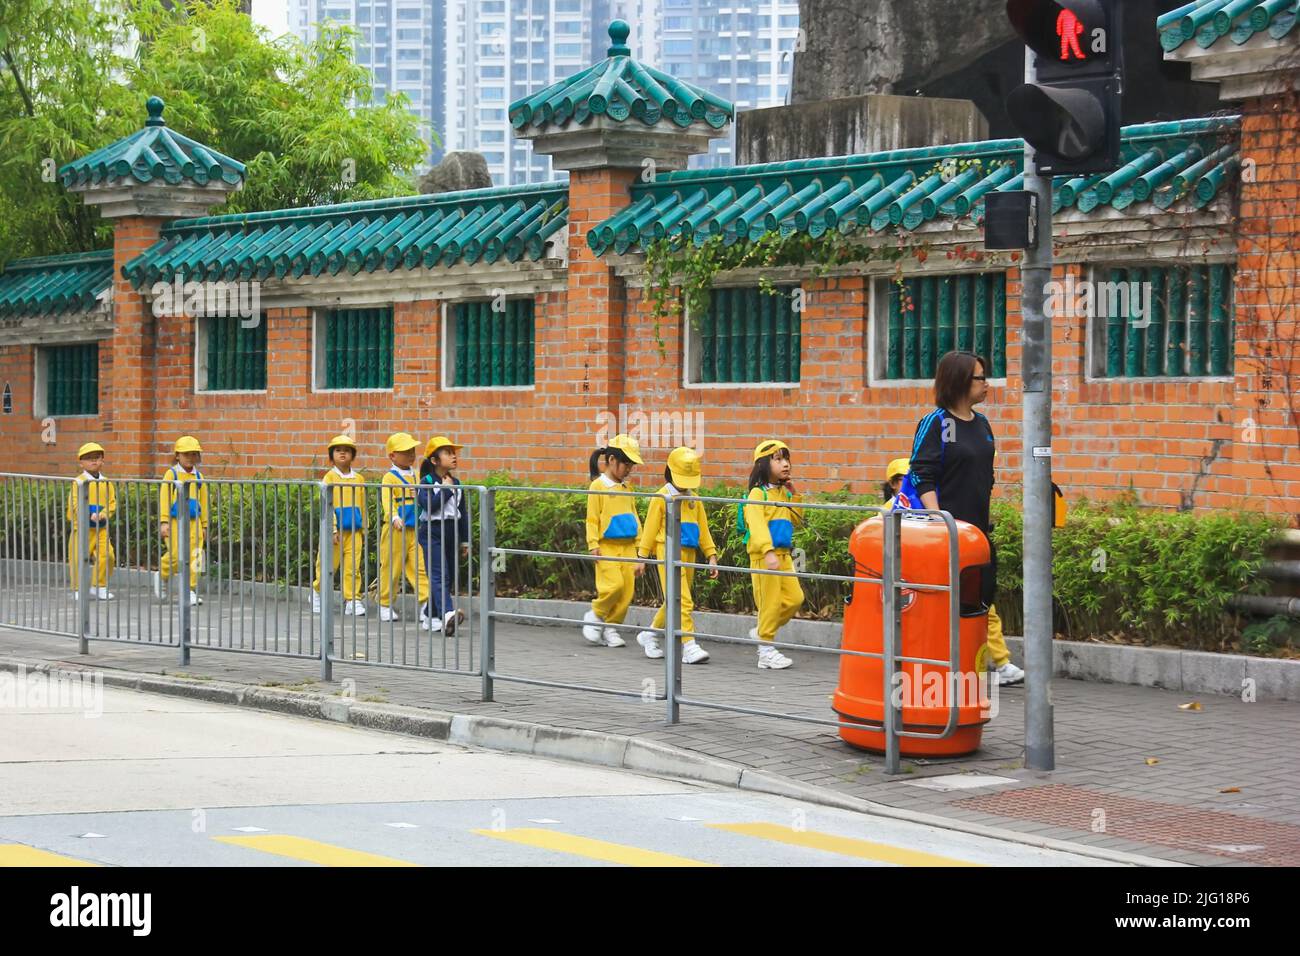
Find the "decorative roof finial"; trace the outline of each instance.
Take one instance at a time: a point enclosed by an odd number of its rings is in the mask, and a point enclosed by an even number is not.
[[[630,33],[630,26],[626,21],[619,19],[612,21],[608,29],[609,36],[613,42],[607,52],[607,56],[630,56],[631,52],[626,42]]]
[[[149,117],[146,121],[146,126],[165,126],[166,124],[162,118],[162,114],[164,107],[164,102],[159,96],[152,96],[147,99],[146,106]]]

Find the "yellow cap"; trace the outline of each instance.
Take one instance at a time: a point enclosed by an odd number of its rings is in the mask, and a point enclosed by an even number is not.
[[[621,434],[614,437],[609,443],[609,447],[618,449],[624,453],[634,464],[645,464],[640,455],[638,443],[628,435]]]
[[[174,452],[178,454],[187,452],[198,453],[202,453],[202,449],[198,440],[191,436],[183,436],[175,442],[174,448]]]
[[[408,433],[395,433],[388,438],[386,442],[386,453],[391,454],[397,452],[413,450],[418,448],[418,442],[413,436]]]
[[[88,455],[96,453],[104,454],[105,450],[100,444],[93,442],[88,442],[80,447],[77,454],[78,460]]]
[[[910,471],[910,460],[907,458],[897,458],[888,463],[886,477],[886,481],[892,481],[895,477],[904,476]]]
[[[678,447],[669,454],[667,462],[674,486],[680,489],[691,489],[698,488],[701,483],[701,474],[700,455],[689,447]]]
[[[449,438],[445,436],[435,436],[427,442],[425,449],[425,458],[432,458],[439,448],[449,447],[458,452],[463,446],[455,443]]]
[[[350,437],[346,435],[339,435],[331,439],[327,447],[327,452],[331,452],[335,447],[345,447],[353,449],[354,453],[358,451],[358,447],[355,441]]]
[[[777,451],[783,449],[789,451],[788,447],[784,442],[773,439],[769,439],[762,442],[755,448],[753,460],[757,461],[762,458],[773,454]]]

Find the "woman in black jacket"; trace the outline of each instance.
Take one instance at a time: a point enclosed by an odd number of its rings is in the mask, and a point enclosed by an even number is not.
[[[982,600],[987,608],[993,605],[996,574],[996,554],[991,539],[990,501],[994,478],[995,439],[988,419],[973,408],[987,397],[987,361],[972,352],[952,351],[943,356],[937,366],[934,387],[936,409],[918,422],[911,456],[909,479],[924,509],[948,511],[955,519],[975,525],[989,539],[990,563],[982,581]],[[1000,621],[991,614],[989,642],[1000,684],[1018,683],[1024,679],[1024,672],[1012,663],[1001,634]]]

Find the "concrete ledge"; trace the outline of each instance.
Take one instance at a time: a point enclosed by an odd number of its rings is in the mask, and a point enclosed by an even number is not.
[[[131,684],[132,689],[148,692],[183,696],[188,698],[238,706],[243,704],[248,690],[245,686],[223,682],[197,680],[189,678],[152,675],[140,677]],[[105,672],[105,685],[123,686],[109,680],[110,672]]]
[[[1253,680],[1256,699],[1300,701],[1300,660],[1294,660],[1165,648],[1140,647],[1057,640],[1053,642],[1055,676],[1076,679],[1162,688],[1188,693],[1239,696],[1248,688],[1247,679]],[[1013,661],[1023,667],[1023,637],[1007,637],[1007,642]]]
[[[1173,862],[890,807],[674,747],[619,735],[542,725],[478,715],[454,715],[398,705],[374,705],[327,698],[318,694],[224,683],[214,689],[238,688],[235,705],[322,720],[337,720],[344,708],[350,725],[459,744],[627,769],[653,775],[705,782],[873,815],[1134,866],[1181,866]],[[105,685],[138,689],[170,696],[210,699],[201,693],[207,682],[184,678],[104,670]],[[0,671],[74,675],[90,669],[0,656]]]

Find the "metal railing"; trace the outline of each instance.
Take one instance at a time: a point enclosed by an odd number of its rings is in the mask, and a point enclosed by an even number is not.
[[[479,540],[463,540],[463,523],[433,513],[438,486],[418,486],[414,514],[383,505],[408,493],[377,483],[343,486],[304,481],[204,479],[201,493],[192,482],[104,478],[116,497],[111,514],[92,507],[90,481],[0,473],[0,625],[78,638],[83,654],[92,640],[176,647],[183,666],[194,649],[319,660],[322,680],[330,680],[336,663],[480,677],[482,701],[493,700],[497,681],[663,702],[667,723],[678,722],[683,705],[858,731],[876,725],[856,718],[818,716],[716,699],[686,689],[679,648],[682,638],[880,660],[886,770],[898,771],[900,738],[939,739],[952,735],[959,719],[959,703],[949,696],[946,723],[936,731],[905,729],[897,691],[902,665],[961,669],[958,527],[948,512],[893,511],[853,504],[798,502],[803,511],[857,512],[883,521],[882,569],[873,577],[854,562],[853,575],[718,565],[718,573],[880,586],[883,629],[880,652],[738,637],[682,627],[681,571],[713,571],[714,565],[682,560],[681,496],[666,498],[664,557],[626,557],[498,545],[498,495],[515,493],[655,499],[655,493],[515,486],[457,485],[458,505]],[[509,558],[640,564],[663,569],[665,622],[661,628],[618,622],[600,624],[625,633],[652,630],[664,646],[663,690],[558,680],[503,669],[498,665],[497,622],[584,625],[584,620],[499,606],[497,581]],[[948,593],[948,657],[903,654],[901,632],[904,590]],[[945,523],[948,543],[948,584],[927,584],[902,580],[902,521],[924,515]],[[165,483],[179,503],[198,493],[205,502],[192,519],[176,518],[164,528],[158,503]],[[335,526],[340,486],[361,499],[365,519],[359,528]],[[723,515],[750,502],[745,499],[691,496]],[[170,581],[158,572],[166,554]]]

